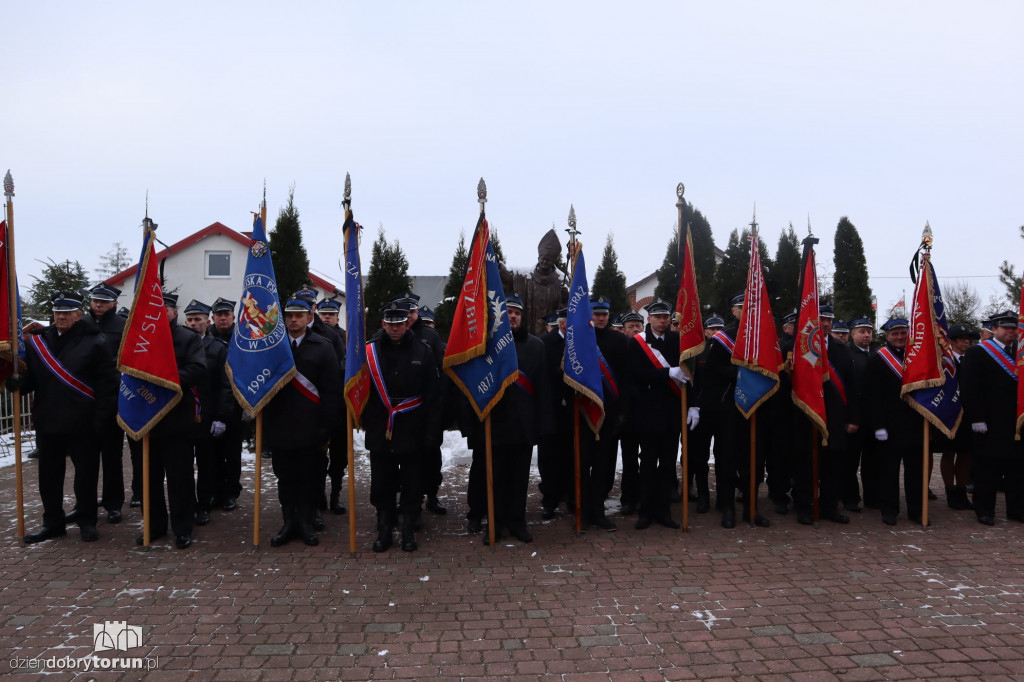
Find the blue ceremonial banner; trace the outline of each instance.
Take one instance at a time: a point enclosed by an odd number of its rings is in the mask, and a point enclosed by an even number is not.
[[[289,345],[264,226],[261,217],[255,216],[243,285],[243,290],[237,312],[237,321],[228,351],[226,367],[234,395],[243,408],[253,413],[259,412],[265,405],[295,374],[294,359]]]
[[[135,441],[143,438],[179,401],[182,395],[173,344],[172,333],[166,310],[155,254],[155,236],[153,228],[147,225],[137,273],[132,307],[125,325],[118,354],[118,369],[122,372],[118,398],[118,423]]]
[[[601,368],[601,356],[597,346],[584,257],[581,244],[579,245],[570,285],[567,311],[563,365],[564,382],[579,393],[582,399],[580,406],[590,428],[595,434],[600,430],[605,415],[603,401],[603,374]]]
[[[355,423],[359,423],[370,387],[370,377],[368,372],[365,336],[365,318],[359,247],[359,232],[362,228],[354,222],[351,210],[347,210],[343,231],[345,246],[345,280],[347,343],[345,377],[345,400]]]
[[[735,402],[739,410],[747,416],[778,388],[778,380],[742,366],[738,368],[735,395]]]
[[[482,213],[473,242],[473,251],[483,246],[485,263],[483,273],[468,271],[456,312],[484,308],[487,316],[484,353],[466,358],[467,354],[454,358],[462,362],[448,364],[450,357],[446,355],[445,370],[470,401],[479,419],[483,421],[502,396],[507,387],[516,382],[518,375],[518,360],[507,312],[505,295],[501,282],[496,258],[489,237],[487,222]],[[477,291],[486,292],[486,301],[471,301],[468,292]],[[449,338],[449,348],[460,348],[467,345],[466,339],[454,340]],[[468,262],[473,263],[478,256],[471,251]],[[453,324],[453,331],[467,326]]]
[[[925,253],[920,271],[910,316],[910,335],[907,346],[901,395],[908,404],[947,437],[954,438],[962,416],[957,367],[948,337],[948,328],[942,295],[929,254]]]

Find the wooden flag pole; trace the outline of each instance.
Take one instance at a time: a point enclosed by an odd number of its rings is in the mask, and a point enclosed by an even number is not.
[[[683,532],[687,532],[688,528],[689,484],[688,445],[688,427],[687,423],[688,403],[686,385],[680,387],[681,389],[681,415],[682,419],[681,423],[682,473],[681,496],[682,500],[681,521],[681,527]]]
[[[756,426],[757,412],[755,411],[751,416],[749,423],[750,452],[749,463],[748,510],[749,508],[748,519],[750,524],[754,524],[756,513],[756,475],[755,471],[756,467]]]
[[[929,524],[928,514],[929,504],[928,496],[929,480],[929,455],[930,435],[929,422],[922,417],[923,431],[923,452],[922,493],[921,523],[923,527],[927,528]]]
[[[150,502],[151,498],[150,481],[150,435],[147,433],[143,438],[142,448],[143,472],[143,547],[149,547],[151,538],[151,525]]]
[[[582,511],[581,488],[581,441],[579,419],[580,414],[579,403],[579,395],[577,392],[573,399],[574,448],[574,483],[575,505],[575,528],[577,533],[582,532]]]
[[[14,241],[14,212],[13,207],[14,187],[12,177],[9,170],[4,179],[4,192],[6,200],[8,288],[9,321],[12,369],[11,375],[16,379],[20,376],[18,351],[20,344],[20,330],[18,326],[18,298]],[[17,533],[19,538],[25,536],[22,452],[21,443],[21,389],[12,391],[12,410],[15,459],[16,491]]]
[[[349,544],[350,552],[356,553],[356,519],[355,502],[356,498],[354,478],[354,458],[353,421],[351,409],[346,409],[347,425],[347,448],[348,470],[349,525]]]
[[[493,473],[492,438],[491,417],[489,412],[484,421],[485,437],[485,453],[486,479],[488,514],[488,534],[489,546],[493,547],[496,542],[496,526],[494,498]]]
[[[262,411],[256,413],[255,420],[255,448],[253,518],[253,546],[259,549],[260,541],[261,492],[262,486],[262,458],[263,436],[262,432],[263,422],[263,418]]]
[[[812,499],[813,519],[816,523],[820,518],[819,493],[819,434],[817,426],[812,426],[811,433],[812,463]]]

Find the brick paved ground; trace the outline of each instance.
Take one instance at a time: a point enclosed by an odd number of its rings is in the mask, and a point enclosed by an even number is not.
[[[444,490],[449,516],[428,518],[416,553],[369,551],[375,533],[361,478],[357,554],[348,553],[347,517],[331,517],[320,547],[269,548],[269,537],[279,525],[273,477],[266,462],[263,548],[251,548],[251,495],[238,512],[217,513],[189,550],[179,551],[162,541],[148,551],[134,546],[140,514],[131,509],[120,527],[100,523],[101,541],[81,544],[74,528],[67,538],[26,547],[14,535],[14,467],[0,469],[0,524],[4,527],[0,625],[4,648],[3,673],[21,661],[93,655],[93,624],[120,620],[143,628],[144,645],[121,656],[138,656],[159,667],[148,679],[196,680],[561,678],[568,680],[748,679],[753,680],[1024,679],[1024,525],[1001,520],[992,528],[980,526],[969,513],[949,511],[941,500],[932,506],[933,528],[926,530],[902,520],[894,529],[883,525],[876,511],[857,515],[849,526],[800,527],[792,516],[772,518],[772,528],[722,530],[715,515],[693,515],[689,534],[657,527],[639,532],[619,516],[619,532],[575,535],[566,516],[542,523],[534,486],[529,517],[536,539],[530,546],[514,542],[488,548],[464,530],[464,464],[453,469]],[[33,462],[27,468],[27,525],[32,531],[41,519]],[[99,679],[137,679],[139,671],[98,674]],[[42,677],[26,672],[17,679]]]

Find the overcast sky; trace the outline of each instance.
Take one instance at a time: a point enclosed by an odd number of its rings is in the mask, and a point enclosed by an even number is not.
[[[266,181],[271,227],[292,183],[312,266],[339,282],[344,173],[352,173],[354,215],[367,229],[364,264],[378,225],[400,242],[416,275],[447,274],[460,229],[471,232],[477,216],[476,183],[482,175],[490,188],[487,212],[512,266],[533,267],[538,239],[553,223],[561,234],[573,203],[592,272],[607,235],[613,233],[621,267],[630,283],[659,267],[675,220],[675,186],[685,182],[687,199],[708,217],[718,246],[724,248],[731,230],[749,224],[754,210],[772,255],[780,233],[791,221],[802,238],[809,220],[819,238],[819,271],[831,271],[832,239],[839,217],[848,215],[865,242],[871,285],[883,310],[912,288],[906,268],[927,219],[935,232],[934,261],[942,282],[964,278],[986,299],[999,291],[996,270],[1003,258],[1024,267],[1024,244],[1016,230],[1024,221],[1024,87],[1024,4],[1017,2],[529,2],[183,2],[9,3],[4,12],[3,139],[0,164],[14,173],[18,268],[24,284],[46,258],[79,260],[90,272],[118,240],[137,257],[146,195],[161,239],[169,244],[215,221],[248,231]]]

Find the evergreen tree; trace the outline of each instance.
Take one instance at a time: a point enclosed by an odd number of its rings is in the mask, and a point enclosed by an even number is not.
[[[601,261],[595,272],[591,293],[592,299],[604,295],[610,302],[612,314],[617,314],[627,310],[629,306],[626,277],[619,268],[612,234],[608,234]]]
[[[502,267],[506,263],[505,258],[498,236],[497,229],[492,226],[491,225],[489,230],[490,234],[491,245],[495,255],[498,264]],[[460,278],[459,287],[461,288],[462,284],[462,280]],[[464,233],[461,238],[464,243]],[[463,279],[464,277],[464,270],[463,272]],[[507,294],[510,292],[504,292]]]
[[[785,229],[780,236],[772,270],[766,277],[766,281],[774,315],[780,318],[799,306],[800,295],[799,288],[802,247],[791,223],[787,232]]]
[[[452,321],[460,292],[464,283],[468,260],[468,251],[465,241],[465,232],[461,231],[457,247],[452,260],[447,281],[443,293],[443,301],[435,311],[435,327],[442,339],[447,339],[450,332]],[[506,292],[507,295],[512,292]]]
[[[48,318],[52,315],[50,302],[55,295],[61,292],[80,292],[84,294],[89,285],[89,279],[85,270],[78,261],[66,261],[59,263],[52,260],[45,264],[40,277],[32,276],[33,282],[28,289],[28,300],[22,302],[25,306],[23,313],[26,317]]]
[[[100,265],[93,271],[99,281],[103,281],[112,276],[119,273],[135,264],[131,259],[127,248],[123,246],[122,242],[115,242],[112,249],[100,257]]]
[[[269,246],[280,296],[283,303],[291,294],[312,283],[309,277],[309,259],[303,244],[298,210],[294,203],[294,184],[290,189],[287,205],[280,210],[275,226],[269,235]]]
[[[750,249],[749,242],[751,235],[750,229],[740,230],[733,229],[722,262],[717,265],[713,298],[709,301],[712,311],[722,315],[726,322],[729,323],[730,302],[733,297],[745,291],[750,263]],[[774,264],[769,255],[764,241],[758,237],[758,248],[766,283],[772,280],[774,269]],[[771,308],[773,314],[780,315],[772,299]]]
[[[998,275],[1000,283],[1005,287],[1006,291],[1005,300],[1011,304],[1014,311],[1019,309],[1023,277],[1016,274],[1015,266],[1005,259],[1000,266]],[[1024,225],[1019,228],[1020,237],[1024,240]],[[1000,309],[995,312],[1001,312]]]
[[[838,222],[834,242],[834,262],[835,270],[833,282],[833,304],[836,317],[846,320],[866,314],[875,319],[871,303],[872,294],[868,282],[868,274],[862,241],[855,226],[844,216]]]
[[[690,229],[699,300],[706,312],[715,296],[715,248],[710,224],[700,211],[694,208],[692,204],[686,203],[683,210],[684,226],[688,224]],[[658,284],[655,291],[656,297],[674,304],[677,296],[680,283],[681,273],[678,226],[677,224],[666,250],[666,254],[662,264],[658,271]]]
[[[373,244],[370,267],[364,291],[364,300],[367,307],[366,320],[367,335],[372,335],[381,325],[381,307],[412,288],[412,281],[408,274],[409,263],[397,240],[390,245],[386,239],[384,228],[380,225],[377,239]]]

